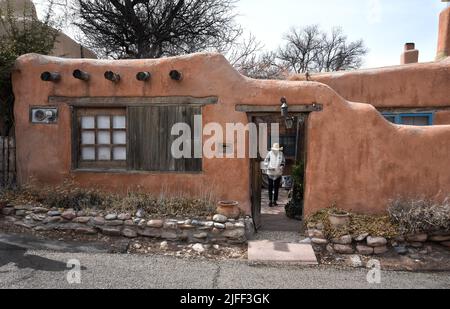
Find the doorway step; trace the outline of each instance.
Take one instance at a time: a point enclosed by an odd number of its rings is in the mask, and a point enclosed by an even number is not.
[[[253,240],[248,243],[248,260],[250,265],[261,265],[259,264],[268,265],[318,265],[317,259],[311,244],[296,242],[288,242],[268,240]]]

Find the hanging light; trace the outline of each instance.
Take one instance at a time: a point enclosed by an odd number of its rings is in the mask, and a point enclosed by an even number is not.
[[[288,117],[288,106],[287,101],[285,97],[282,97],[281,100],[281,116],[284,118]]]
[[[281,100],[281,108],[280,106],[281,112],[281,116],[284,118],[286,127],[288,129],[292,129],[294,126],[295,121],[295,117],[290,117],[289,114],[289,107],[287,101],[288,100],[284,97],[282,97]]]

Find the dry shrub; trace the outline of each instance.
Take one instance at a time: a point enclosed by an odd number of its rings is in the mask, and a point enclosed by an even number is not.
[[[307,224],[314,224],[321,223],[324,227],[324,234],[329,239],[339,237],[346,235],[359,235],[367,233],[373,236],[379,236],[389,238],[398,235],[398,230],[396,224],[392,221],[388,215],[370,215],[350,213],[350,223],[349,225],[337,228],[331,226],[329,219],[329,213],[348,213],[347,211],[333,207],[331,208],[323,209],[309,216],[306,220]]]
[[[439,202],[424,198],[410,199],[399,198],[390,202],[390,206],[388,210],[390,216],[393,221],[398,224],[401,234],[411,234],[423,232],[445,231],[450,232],[450,202],[449,198],[444,199],[443,201]]]
[[[0,193],[0,197],[15,205],[24,204],[32,204],[41,205],[53,208],[72,209],[78,210],[89,209],[102,210],[108,212],[128,212],[134,215],[137,210],[142,209],[148,216],[171,217],[206,217],[214,214],[216,206],[216,200],[211,191],[200,192],[199,197],[193,197],[182,194],[173,195],[167,194],[168,190],[162,189],[158,195],[150,194],[144,192],[139,188],[125,195],[113,194],[102,191],[98,189],[91,189],[81,188],[71,179],[67,179],[59,186],[38,186],[34,183],[16,190],[6,190]]]
[[[108,211],[129,212],[134,212],[141,208],[148,216],[173,217],[190,217],[194,216],[199,217],[205,217],[214,213],[216,201],[202,198],[196,198],[185,196],[176,196],[160,195],[158,198],[151,194],[135,192],[129,192],[126,197],[115,196],[112,204],[108,207]]]

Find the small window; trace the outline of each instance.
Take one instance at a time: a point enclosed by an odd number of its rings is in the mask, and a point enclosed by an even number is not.
[[[386,119],[387,120],[395,124],[405,125],[418,126],[429,126],[433,125],[433,113],[409,113],[411,114],[401,113],[395,114],[383,113],[383,115]]]
[[[126,109],[78,109],[76,112],[76,123],[78,127],[76,131],[77,135],[74,140],[77,151],[76,159],[76,164],[78,168],[112,169],[116,168],[121,169],[126,168],[127,164],[127,139],[126,116]]]

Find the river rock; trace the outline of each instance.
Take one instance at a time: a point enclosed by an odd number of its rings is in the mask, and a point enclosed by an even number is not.
[[[122,213],[118,215],[117,219],[120,220],[124,220],[122,221],[129,220],[131,219],[131,215],[128,213]]]
[[[205,250],[204,246],[202,244],[198,243],[194,245],[193,245],[192,249],[196,252],[199,253],[203,253]]]
[[[35,213],[40,214],[44,214],[48,212],[48,209],[43,207],[35,207],[31,210]]]
[[[62,218],[70,221],[74,219],[77,216],[75,211],[73,210],[67,210],[65,211],[61,214],[61,216]]]
[[[81,234],[89,235],[93,235],[97,234],[97,232],[94,228],[86,226],[82,226],[84,227],[79,227],[75,229],[75,232]]]
[[[377,255],[383,254],[389,251],[387,247],[388,246],[376,246],[378,247],[374,247],[374,254]]]
[[[14,208],[16,210],[31,211],[32,211],[33,207],[32,205],[15,205]]]
[[[150,228],[146,228],[144,229],[140,229],[138,230],[138,234],[141,236],[154,238],[158,238],[161,237],[161,231],[160,229]]]
[[[50,211],[46,214],[51,217],[61,216],[61,212],[56,210],[51,210],[53,211]]]
[[[128,238],[136,238],[137,236],[137,232],[135,230],[128,228],[124,228],[122,232],[122,235]]]
[[[93,220],[93,224],[97,226],[101,226],[105,224],[105,219],[102,217],[95,217]]]
[[[84,224],[88,223],[91,219],[91,217],[78,217],[74,219],[73,218],[72,222],[77,223]]]
[[[149,227],[156,228],[162,228],[164,225],[164,221],[162,220],[150,220],[147,222],[147,226]]]
[[[367,245],[371,247],[379,247],[386,246],[388,242],[387,242],[386,238],[382,237],[376,237],[368,236],[366,240],[367,241]]]
[[[428,235],[424,233],[420,234],[406,236],[406,240],[409,242],[426,242],[428,238]]]
[[[362,234],[355,236],[354,240],[357,242],[361,242],[365,240],[369,235],[369,233],[365,233],[363,234]]]
[[[123,221],[121,220],[112,220],[108,221],[108,219],[105,223],[105,225],[110,226],[119,226],[123,225]]]
[[[108,214],[105,216],[105,220],[109,221],[116,220],[117,218],[117,214]]]
[[[312,238],[311,241],[313,244],[320,245],[324,245],[328,244],[328,240],[323,238]]]
[[[194,233],[193,236],[194,238],[199,239],[206,239],[208,236],[209,235],[205,232],[200,232],[198,233]]]
[[[121,230],[120,228],[108,227],[102,227],[101,230],[104,235],[111,236],[121,236]]]
[[[161,233],[161,237],[164,239],[172,240],[176,240],[178,237],[177,233],[175,232],[174,232],[165,231]]]
[[[14,215],[15,211],[16,210],[12,207],[8,207],[3,209],[2,209],[1,213],[6,216],[9,216]]]
[[[223,230],[224,228],[225,230],[225,224],[215,222],[214,225],[215,228]]]
[[[44,224],[47,224],[58,223],[63,220],[62,219],[60,216],[47,216],[43,221]]]
[[[357,244],[356,249],[359,254],[366,255],[372,255],[374,252],[374,248],[372,247],[362,245],[358,245]]]
[[[222,223],[226,223],[228,220],[229,219],[225,216],[220,214],[216,214],[215,216],[214,214],[213,221],[215,222]]]
[[[352,246],[348,245],[335,244],[334,246],[333,244],[333,248],[336,253],[343,254],[353,254],[354,252],[354,250]]]
[[[431,236],[429,240],[435,242],[443,242],[450,241],[450,235],[434,235],[436,236]]]
[[[325,238],[324,234],[321,230],[315,229],[312,229],[308,230],[308,237],[313,238],[317,238],[321,239]]]
[[[342,245],[349,245],[351,244],[353,239],[352,238],[350,235],[346,235],[338,238],[334,238],[332,239],[332,243]]]
[[[164,228],[167,229],[176,230],[178,227],[178,223],[176,222],[170,221],[166,221],[164,224]]]
[[[223,232],[223,236],[228,238],[237,239],[245,236],[245,231],[242,229],[234,229],[232,230],[226,230]]]

